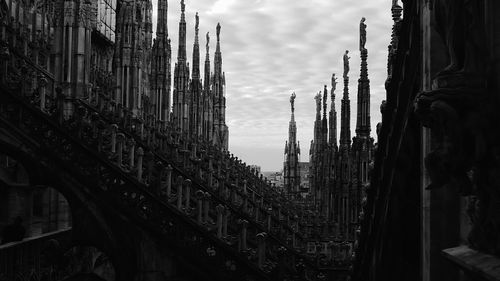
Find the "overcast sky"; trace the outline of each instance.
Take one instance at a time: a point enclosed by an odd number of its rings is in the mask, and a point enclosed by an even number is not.
[[[215,49],[217,21],[221,23],[221,47],[223,59],[223,69],[226,75],[226,98],[227,102],[226,121],[229,128],[229,148],[231,152],[247,163],[261,166],[263,171],[280,171],[283,167],[284,146],[288,136],[288,125],[290,118],[289,98],[292,91],[296,93],[295,107],[298,135],[302,154],[301,161],[308,161],[310,141],[313,137],[313,124],[315,116],[315,105],[314,96],[327,84],[330,91],[332,72],[339,77],[336,94],[336,109],[340,123],[340,102],[342,86],[341,78],[343,69],[342,57],[345,50],[350,50],[350,68],[351,134],[355,135],[357,83],[359,76],[359,22],[362,17],[366,17],[369,80],[371,84],[371,114],[372,136],[375,137],[375,126],[381,119],[379,107],[385,95],[384,84],[386,77],[387,49],[390,39],[392,23],[390,11],[392,0],[365,0],[361,1],[339,0],[307,0],[301,1],[279,0],[186,0],[187,42],[187,51],[190,62],[194,37],[194,13],[199,12],[200,20],[201,72],[205,55],[205,35],[208,30],[211,34],[210,57],[212,63]],[[169,0],[169,35],[172,41],[172,70],[177,57],[180,10],[180,1]],[[156,25],[157,0],[153,0],[154,25]]]

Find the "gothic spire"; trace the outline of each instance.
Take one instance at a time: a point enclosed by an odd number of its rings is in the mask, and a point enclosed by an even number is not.
[[[364,45],[366,42],[366,24],[364,24],[365,18],[362,18],[360,25],[360,43],[363,42],[362,46],[360,45],[361,66],[360,71],[360,77],[358,80],[357,112],[356,135],[359,137],[369,137],[370,131],[370,88],[368,76],[367,61],[368,52]]]
[[[294,102],[296,97],[295,92],[293,92],[290,98],[291,110],[291,118],[289,126],[289,142],[290,144],[294,144],[296,141],[296,123],[294,117],[294,110],[295,110],[294,106]]]
[[[158,0],[158,7],[157,12],[158,10],[157,19],[157,23],[156,36],[157,40],[160,38],[164,37],[168,37],[168,24],[167,26],[168,18],[168,1],[166,0]]]
[[[218,74],[222,75],[222,58],[220,46],[220,32],[221,28],[220,23],[218,23],[216,29],[217,41],[216,45],[216,49],[214,61],[214,71],[216,75]]]
[[[195,37],[193,49],[192,75],[192,79],[195,80],[199,80],[200,78],[200,61],[199,40],[199,35],[198,37],[199,31],[199,18],[198,13],[196,13],[195,20],[196,20],[195,25]]]
[[[185,10],[185,5],[184,0],[181,0],[181,18],[179,24],[179,42],[178,57],[178,61],[181,62],[186,62],[186,31]]]
[[[210,66],[209,49],[209,45],[210,39],[209,32],[207,32],[206,35],[206,56],[205,60],[204,77],[204,87],[205,91],[208,91],[210,87]]]
[[[344,61],[344,72],[343,76],[344,80],[344,87],[343,98],[341,102],[341,124],[340,141],[340,145],[341,149],[349,150],[351,139],[350,126],[350,105],[348,83],[349,85],[349,79],[348,75],[349,69],[349,62],[348,51],[347,49],[343,57]]]
[[[337,114],[335,108],[335,97],[336,83],[337,85],[335,74],[332,74],[331,89],[330,93],[331,95],[331,100],[330,117],[329,115],[330,120],[329,137],[329,141],[330,145],[337,147]]]

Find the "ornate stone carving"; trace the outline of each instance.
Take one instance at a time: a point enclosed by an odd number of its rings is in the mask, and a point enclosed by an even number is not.
[[[425,163],[431,182],[428,188],[450,187],[469,197],[468,213],[472,223],[472,229],[469,235],[469,242],[472,247],[487,253],[500,255],[500,188],[500,132],[496,123],[499,118],[497,111],[499,105],[492,89],[487,87],[486,59],[488,55],[484,41],[483,11],[479,1],[471,0],[452,1],[438,0],[434,2],[434,10],[438,30],[445,42],[450,58],[450,64],[439,73],[433,81],[432,90],[421,93],[416,98],[415,109],[423,124],[431,129],[433,142],[432,151],[425,157]]]

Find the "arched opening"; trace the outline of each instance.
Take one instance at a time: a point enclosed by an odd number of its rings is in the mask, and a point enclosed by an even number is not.
[[[6,149],[4,153],[0,152],[0,270],[2,277],[6,280],[15,280],[20,276],[28,276],[27,280],[44,280],[57,275],[58,270],[54,259],[52,259],[53,253],[61,250],[70,241],[72,219],[68,202],[64,196],[55,189],[47,186],[39,186],[34,184],[37,173],[35,165],[22,152]]]
[[[0,153],[0,234],[1,236],[0,245],[19,241],[71,228],[71,214],[68,202],[62,194],[53,188],[45,186],[36,186],[31,183],[27,169],[21,162],[11,156]]]

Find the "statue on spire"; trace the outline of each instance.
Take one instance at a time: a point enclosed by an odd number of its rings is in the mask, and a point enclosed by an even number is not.
[[[217,34],[216,32],[217,36],[217,41],[220,41],[220,31],[221,27],[219,22],[217,25],[216,31],[217,29]]]
[[[335,89],[336,91],[337,79],[335,76],[335,73],[332,74],[331,82],[332,88],[331,93],[333,96]]]
[[[185,11],[185,5],[184,0],[181,0],[181,12],[184,13]]]
[[[209,43],[210,39],[209,32],[207,32],[206,35],[206,50],[208,54],[209,51]]]
[[[294,112],[294,101],[296,97],[296,96],[295,92],[293,92],[290,98],[291,108],[292,112]]]
[[[366,42],[366,27],[367,27],[365,23],[365,19],[363,16],[360,22],[360,42],[359,49],[361,53],[364,50],[366,50],[365,46]]]
[[[349,61],[350,57],[348,55],[349,51],[347,50],[346,50],[344,55],[343,58],[344,67],[344,71],[343,75],[344,79],[346,79],[348,78],[349,66]]]

